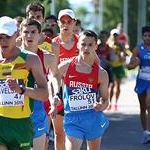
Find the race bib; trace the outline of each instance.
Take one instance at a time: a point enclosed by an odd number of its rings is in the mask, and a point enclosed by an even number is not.
[[[0,106],[20,106],[24,105],[24,95],[22,95],[13,91],[10,89],[5,81],[6,80],[0,80]]]
[[[88,93],[84,94],[74,94],[69,96],[69,102],[70,110],[73,111],[77,111],[84,110],[93,109],[93,105],[96,101],[96,93]]]

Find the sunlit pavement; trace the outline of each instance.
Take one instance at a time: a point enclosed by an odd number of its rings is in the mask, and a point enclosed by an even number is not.
[[[101,150],[150,150],[150,144],[148,145],[142,145],[141,142],[141,137],[142,137],[140,121],[139,116],[139,105],[136,94],[134,91],[135,82],[135,78],[134,80],[126,80],[122,83],[121,88],[121,94],[118,103],[118,111],[114,111],[114,109],[113,109],[110,111],[105,111],[106,115],[107,115],[110,122],[110,125],[105,135],[102,140]]]
[[[114,106],[114,105],[112,105],[112,109],[110,111],[106,111],[106,112],[111,114],[113,113],[117,113],[120,112],[118,113],[131,114],[139,114],[139,105],[136,93],[134,91],[135,83],[135,79],[130,80],[126,79],[125,79],[121,85],[121,91],[120,96],[118,102],[118,111],[115,111]],[[114,101],[114,96],[112,102],[114,103],[112,104],[116,103]]]

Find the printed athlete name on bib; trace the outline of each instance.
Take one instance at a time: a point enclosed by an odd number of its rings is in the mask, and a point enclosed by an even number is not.
[[[24,95],[20,95],[20,94],[13,91],[9,88],[5,80],[0,80],[0,106],[20,106],[24,105]],[[18,82],[21,86],[20,82],[21,83],[23,83],[23,80],[19,79]]]
[[[139,78],[141,79],[150,81],[150,67],[142,67],[139,72]]]
[[[88,84],[80,82],[70,81],[70,86],[71,93],[69,97],[69,106],[71,111],[77,111],[84,110],[93,109],[93,105],[96,101],[96,92],[95,92],[91,89],[92,85],[90,84]],[[72,86],[73,88],[72,90],[71,88]]]

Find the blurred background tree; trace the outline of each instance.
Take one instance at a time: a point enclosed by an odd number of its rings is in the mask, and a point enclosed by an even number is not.
[[[45,6],[46,11],[46,15],[49,15],[51,11],[50,8],[51,0],[1,0],[0,3],[0,16],[9,15],[7,16],[13,17],[20,16],[24,16],[25,14],[25,9],[27,5],[31,2],[35,1],[40,2]],[[62,9],[66,8],[70,8],[70,6],[68,0],[55,0],[56,6],[56,14],[58,14],[59,10]]]

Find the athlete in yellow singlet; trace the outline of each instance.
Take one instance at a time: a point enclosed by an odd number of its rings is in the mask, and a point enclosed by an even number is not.
[[[22,50],[16,47],[16,39],[18,35],[18,31],[16,23],[12,18],[6,16],[0,18],[0,150],[30,150],[32,138],[33,138],[33,134],[32,125],[30,120],[30,116],[32,112],[33,104],[33,99],[38,99],[42,101],[46,100],[48,97],[48,91],[45,77],[42,70],[42,66],[41,62],[39,58],[36,54],[30,53],[29,54],[26,50]],[[35,79],[37,87],[33,89],[33,83]]]

